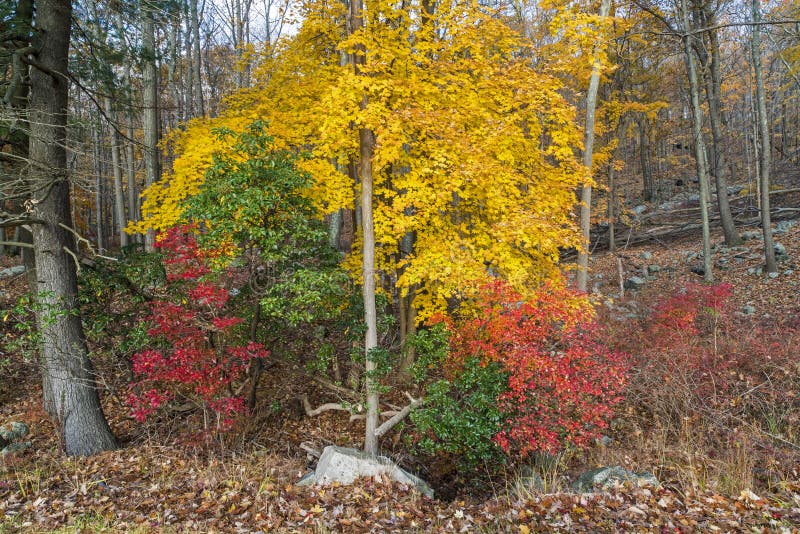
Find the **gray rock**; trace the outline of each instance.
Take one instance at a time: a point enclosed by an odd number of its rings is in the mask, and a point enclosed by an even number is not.
[[[776,242],[773,246],[774,251],[776,256],[784,257],[787,256],[787,252],[785,247],[782,243],[778,243]]]
[[[29,427],[24,423],[15,421],[0,427],[0,437],[8,441],[12,441],[20,439],[28,435],[29,433]]]
[[[727,194],[730,195],[737,195],[745,189],[744,186],[738,185],[733,185],[735,186],[731,186],[727,187]]]
[[[302,477],[296,484],[299,486],[311,486],[316,483],[316,479],[315,472],[311,471]]]
[[[647,270],[649,274],[653,274],[657,273],[661,271],[661,267],[656,264],[652,264],[647,267]]]
[[[681,205],[681,201],[677,200],[672,200],[674,201],[670,201],[660,204],[658,207],[659,210],[666,211],[670,211],[679,208]]]
[[[788,232],[797,222],[797,220],[785,220],[777,223],[774,232],[776,234],[784,234]]]
[[[768,272],[768,277],[772,279],[778,278],[779,274],[778,272],[770,272],[769,274]]]
[[[648,251],[644,251],[639,254],[639,255],[643,260],[648,261],[652,259],[652,253]]]
[[[754,315],[756,312],[756,308],[752,305],[748,304],[743,307],[742,311],[745,315],[750,316]]]
[[[759,239],[763,238],[762,232],[755,230],[750,230],[742,233],[741,236],[742,240],[746,241],[750,240]]]
[[[421,479],[399,467],[388,458],[380,456],[372,456],[356,449],[333,446],[327,446],[323,451],[315,471],[303,477],[300,482],[304,485],[327,485],[337,482],[341,484],[351,484],[359,477],[379,477],[386,476],[393,480],[413,487],[422,494],[432,498],[434,493],[431,487]]]
[[[624,288],[631,290],[638,290],[642,288],[646,284],[646,280],[642,278],[637,276],[632,277],[627,279],[624,283]]]
[[[648,209],[646,205],[638,205],[631,209],[634,214],[638,216],[644,213]]]
[[[788,269],[783,272],[783,273],[785,276],[789,276],[793,274],[794,274],[794,270],[790,269]]]
[[[18,442],[12,443],[6,446],[0,450],[0,456],[3,456],[19,452],[31,447],[32,443],[29,441],[25,442]]]
[[[699,203],[700,197],[700,195],[698,194],[692,194],[687,197],[687,201],[691,203]]]
[[[25,271],[25,265],[18,265],[20,266],[15,266],[0,270],[0,278],[3,278],[17,276],[23,274]]]
[[[596,491],[594,489],[606,489],[612,486],[626,482],[630,482],[638,486],[660,486],[659,482],[653,474],[648,472],[640,472],[638,473],[627,470],[619,466],[611,466],[595,469],[581,474],[572,486],[573,490],[583,493]]]
[[[27,425],[21,422],[13,422],[0,427],[0,456],[15,453],[31,447],[31,442],[23,442],[17,441],[28,435],[29,429]]]

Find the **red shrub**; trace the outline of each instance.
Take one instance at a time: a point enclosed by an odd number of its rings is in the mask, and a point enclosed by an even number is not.
[[[160,346],[133,355],[133,371],[138,380],[128,398],[134,418],[143,421],[170,400],[180,396],[193,402],[204,409],[210,409],[220,416],[222,429],[231,426],[234,416],[245,411],[243,399],[230,395],[231,385],[245,375],[251,359],[267,357],[268,353],[260,344],[251,342],[244,345],[234,345],[229,343],[236,325],[242,322],[242,318],[226,315],[224,309],[230,295],[225,289],[200,278],[211,272],[197,246],[191,228],[180,227],[171,229],[159,239],[157,246],[166,252],[164,263],[168,271],[168,281],[177,296],[174,301],[158,300],[151,303],[148,335],[160,341]]]
[[[477,303],[478,317],[457,322],[447,321],[452,334],[450,373],[457,372],[461,362],[468,358],[478,358],[485,364],[498,361],[508,374],[508,388],[498,399],[500,409],[508,417],[494,441],[507,453],[513,451],[523,456],[533,452],[555,452],[568,444],[580,447],[585,446],[606,427],[625,385],[625,365],[621,354],[608,349],[600,342],[599,329],[590,306],[580,297],[566,289],[546,285],[526,300],[505,283],[498,281],[485,286]]]

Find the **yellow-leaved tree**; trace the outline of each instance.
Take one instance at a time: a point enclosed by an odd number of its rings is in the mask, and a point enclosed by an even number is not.
[[[563,65],[553,61],[553,73],[544,64],[530,60],[535,54],[524,39],[475,2],[444,4],[414,1],[401,4],[380,0],[363,11],[364,26],[347,33],[347,11],[342,4],[311,0],[302,6],[303,25],[295,36],[281,43],[254,73],[255,86],[230,96],[226,111],[217,118],[195,121],[173,136],[177,156],[172,172],[145,192],[142,223],[132,229],[167,228],[179,220],[182,200],[198,191],[213,153],[226,148],[211,130],[222,125],[238,132],[255,119],[266,120],[277,147],[308,153],[301,165],[315,177],[314,186],[308,191],[324,214],[353,207],[359,185],[347,172],[348,164],[359,162],[359,129],[366,128],[373,132],[374,217],[377,270],[395,274],[399,291],[419,309],[418,321],[446,308],[448,300],[468,295],[490,275],[501,276],[522,291],[556,274],[559,249],[580,244],[572,216],[576,190],[585,175],[575,155],[582,142],[573,107],[563,98],[563,83],[555,73]],[[360,262],[359,247],[344,261],[358,280]],[[352,67],[353,57],[366,55],[358,73]]]

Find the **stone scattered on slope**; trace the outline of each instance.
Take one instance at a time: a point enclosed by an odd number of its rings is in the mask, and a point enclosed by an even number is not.
[[[315,471],[304,476],[298,483],[302,485],[326,485],[337,483],[347,485],[352,484],[358,477],[368,477],[379,478],[386,476],[393,480],[412,487],[427,497],[433,498],[434,492],[428,484],[418,477],[400,468],[388,458],[381,456],[372,456],[356,449],[333,446],[327,446],[323,451]]]
[[[28,426],[21,422],[13,422],[0,427],[0,456],[21,451],[31,446],[31,442],[22,442],[21,439],[28,435],[29,431]]]
[[[774,232],[776,234],[784,234],[788,232],[797,222],[797,220],[791,219],[789,220],[785,220],[777,222]]]
[[[638,290],[642,288],[646,283],[646,279],[636,276],[634,276],[627,279],[624,283],[624,288],[631,290]]]
[[[18,266],[14,266],[1,270],[0,271],[0,278],[4,278],[17,276],[23,274],[25,271],[25,265],[20,265]]]
[[[763,239],[762,231],[753,230],[742,232],[741,236],[742,240],[746,241],[750,240]]]
[[[604,490],[619,484],[626,482],[630,482],[636,486],[653,486],[657,487],[661,485],[653,473],[643,472],[636,473],[625,469],[619,466],[608,466],[592,470],[581,474],[572,486],[573,490],[583,493],[593,492],[597,489]]]

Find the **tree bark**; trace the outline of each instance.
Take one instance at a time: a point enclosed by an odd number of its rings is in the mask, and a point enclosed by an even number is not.
[[[732,246],[740,244],[741,240],[736,229],[727,196],[727,181],[724,171],[724,165],[722,158],[724,142],[723,140],[721,108],[721,77],[719,43],[716,30],[710,30],[708,34],[708,42],[710,50],[710,54],[704,51],[699,56],[704,69],[706,100],[708,105],[709,119],[712,135],[712,146],[710,162],[710,172],[714,177],[717,194],[717,205],[720,215],[721,223],[726,244]],[[714,26],[717,18],[710,11],[710,6],[703,7],[706,14],[705,21],[707,26]]]
[[[375,146],[375,138],[372,130],[362,126],[359,130],[359,176],[361,184],[361,216],[363,240],[362,261],[364,316],[367,330],[365,336],[365,354],[367,406],[365,440],[364,451],[372,455],[378,454],[378,437],[376,433],[379,422],[379,394],[376,374],[377,366],[372,353],[378,347],[377,332],[377,315],[375,295],[375,239],[372,203],[373,191],[373,175],[372,162]],[[352,26],[354,32],[363,28],[363,0],[352,0],[350,5]],[[354,68],[357,75],[363,75],[361,68],[365,61],[365,54],[354,54],[353,60]],[[368,97],[364,94],[361,104],[362,110],[368,105]]]
[[[609,239],[609,252],[616,252],[615,222],[616,220],[616,194],[615,173],[614,162],[612,161],[609,165],[608,175],[609,199],[608,197]]]
[[[58,421],[67,455],[88,455],[115,448],[117,444],[102,411],[88,354],[80,318],[77,314],[77,283],[74,236],[64,227],[70,224],[70,196],[65,145],[68,103],[67,59],[70,36],[71,4],[69,0],[42,0],[37,3],[36,25],[42,42],[37,59],[50,73],[31,68],[29,115],[31,124],[29,185],[33,192],[33,217],[47,222],[33,226],[34,247],[37,269],[39,306],[37,313],[37,321],[42,340],[43,366],[46,408]]]
[[[592,187],[589,182],[581,188],[581,196],[579,223],[583,244],[578,257],[577,284],[578,290],[583,292],[587,291],[591,216]],[[600,77],[600,66],[597,59],[593,58],[594,63],[586,99],[586,118],[584,136],[584,149],[583,162],[590,179],[592,174],[592,170],[595,121],[595,113]],[[600,17],[607,17],[610,10],[611,0],[602,0],[600,10]]]
[[[197,114],[200,116],[205,116],[203,92],[202,88],[201,65],[201,52],[200,41],[198,4],[197,0],[190,0],[189,4],[190,12],[191,29],[193,45],[192,50],[192,81],[194,85],[193,93],[195,101]]]
[[[646,202],[654,201],[655,193],[655,186],[652,171],[648,159],[649,144],[647,132],[646,117],[638,117],[637,124],[639,131],[639,147],[640,163],[642,171],[643,187],[643,197]]]
[[[760,205],[765,257],[765,266],[767,273],[777,272],[777,265],[775,255],[771,224],[769,191],[771,164],[770,136],[766,106],[766,102],[761,62],[760,28],[758,24],[761,20],[760,5],[760,0],[752,0],[752,17],[755,24],[752,29],[751,50],[755,83],[758,122],[760,137],[760,171],[759,176],[761,207]]]
[[[700,207],[702,223],[704,278],[708,283],[713,281],[708,203],[708,181],[705,162],[705,148],[702,133],[702,109],[700,105],[700,90],[692,43],[693,37],[689,35],[682,36],[687,73],[690,84],[690,94],[692,110],[692,121],[695,155],[700,192]],[[681,0],[680,6],[684,31],[688,32],[691,28],[688,11],[687,0]]]
[[[100,136],[99,132],[100,126],[99,119],[92,127],[93,165],[95,184],[95,216],[96,244],[98,253],[103,254],[105,248],[104,237],[102,201],[103,187],[100,147]]]
[[[111,125],[111,150],[114,181],[114,206],[120,240],[120,245],[123,249],[129,245],[129,236],[124,230],[126,226],[125,201],[124,197],[120,151],[121,141],[115,111],[112,106],[111,97],[105,96],[105,103],[106,113],[109,118],[113,118],[114,122]]]
[[[158,147],[160,130],[158,112],[158,88],[159,84],[156,60],[155,41],[155,28],[153,14],[150,7],[143,4],[141,13],[143,33],[142,51],[144,64],[143,73],[144,125],[145,181],[145,185],[149,186],[159,179],[160,173],[160,155]],[[154,251],[155,235],[154,230],[148,230],[145,236],[145,251],[150,252]]]

